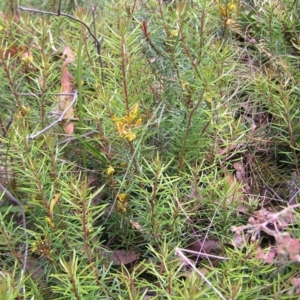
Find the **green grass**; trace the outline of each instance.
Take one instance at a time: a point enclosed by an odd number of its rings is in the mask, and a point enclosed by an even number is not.
[[[299,250],[298,206],[299,150],[299,30],[300,8],[297,1],[238,1],[175,0],[168,4],[158,0],[101,1],[94,8],[85,1],[62,1],[60,15],[56,15],[60,1],[10,1],[0,4],[0,91],[0,299],[299,299],[299,257],[290,249]],[[66,75],[66,67],[72,80],[64,79],[70,88],[61,87],[62,76]],[[67,112],[66,107],[73,99],[73,113]],[[74,127],[68,136],[66,125],[71,123]],[[67,98],[58,93],[75,91]],[[283,242],[292,245],[286,250]]]

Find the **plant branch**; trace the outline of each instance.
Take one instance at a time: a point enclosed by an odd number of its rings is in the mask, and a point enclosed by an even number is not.
[[[26,228],[27,228],[27,224],[26,219],[24,207],[22,203],[17,199],[0,183],[0,188],[12,202],[19,206],[21,211],[22,217],[22,226],[24,230],[25,242],[25,248],[23,258],[23,262],[22,273],[24,274],[26,270],[27,265],[28,251],[28,234]]]

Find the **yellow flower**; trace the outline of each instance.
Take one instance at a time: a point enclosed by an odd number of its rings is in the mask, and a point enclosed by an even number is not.
[[[225,7],[221,5],[219,7],[221,16],[224,17],[228,16],[227,15],[227,11]]]
[[[187,85],[188,87],[188,82],[184,81],[182,81],[181,84],[181,88],[184,90],[186,90]]]
[[[30,110],[30,108],[25,106],[22,106],[18,113],[16,117],[17,119],[21,119],[23,118],[27,115]]]
[[[129,198],[128,194],[124,193],[122,193],[117,195],[117,210],[122,213],[125,213],[127,209],[126,208],[128,205]]]
[[[232,19],[227,19],[226,21],[226,25],[233,25],[234,24],[234,20]]]
[[[49,206],[49,211],[52,216],[53,216],[54,209],[55,205],[60,198],[61,194],[62,193],[56,193],[52,199]]]
[[[25,52],[22,54],[22,58],[21,59],[24,64],[27,65],[31,64],[33,61],[33,57],[31,53],[29,52]]]
[[[36,242],[33,242],[31,249],[32,252],[37,252],[39,245],[38,241],[34,241]]]
[[[228,17],[230,11],[234,11],[236,9],[236,5],[233,3],[232,2],[225,6],[224,6],[220,3],[221,2],[216,0],[216,2],[219,7],[220,13],[223,18]]]
[[[236,9],[236,5],[234,3],[230,3],[227,7],[228,7],[228,9],[232,11]]]
[[[94,230],[91,224],[87,224],[87,231],[88,233],[92,233]]]
[[[48,224],[53,228],[55,227],[55,225],[53,221],[52,221],[50,217],[46,217],[45,219]]]
[[[136,138],[136,134],[130,130],[129,130],[127,134],[125,136],[126,139],[130,142],[134,141]]]
[[[113,166],[110,165],[107,169],[106,171],[107,175],[112,175],[115,171],[113,167]]]
[[[170,34],[172,37],[177,37],[178,35],[178,31],[179,33],[178,29],[174,29],[176,30],[172,30],[171,29]]]
[[[142,120],[141,118],[135,121],[136,118],[138,113],[138,104],[136,104],[132,110],[127,116],[123,117],[113,117],[112,119],[115,123],[116,128],[120,136],[130,142],[134,141],[136,139],[136,135],[133,130],[141,124]]]

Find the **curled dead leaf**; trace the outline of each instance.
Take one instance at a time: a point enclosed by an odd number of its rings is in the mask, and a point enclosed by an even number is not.
[[[65,133],[69,136],[73,135],[74,131],[74,123],[66,123],[68,124],[64,125],[64,129]]]
[[[222,243],[218,240],[214,239],[207,239],[209,238],[202,240],[197,239],[195,240],[190,240],[187,249],[190,250],[194,251],[196,256],[201,253],[203,254],[220,255],[223,251],[223,247]]]
[[[73,93],[75,89],[73,78],[72,74],[69,72],[68,68],[68,64],[74,62],[75,58],[74,54],[72,52],[70,47],[66,46],[63,52],[63,58],[65,59],[62,66],[61,77],[61,92],[64,93]],[[66,110],[72,101],[73,97],[69,95],[65,96],[60,96],[58,102],[59,111],[62,112]],[[74,124],[72,123],[63,123],[65,133],[70,136],[73,135],[74,131]],[[67,111],[64,116],[63,120],[69,120],[74,118],[74,109],[72,105]]]
[[[139,223],[132,220],[130,220],[130,224],[131,224],[133,228],[137,229],[138,231],[142,231],[143,230],[140,224]]]
[[[123,264],[125,265],[131,263],[132,263],[138,259],[139,258],[139,254],[138,254],[133,250],[131,249],[127,250],[123,249],[121,250],[117,250],[111,253],[110,259],[115,265],[119,265]]]
[[[70,47],[69,46],[65,46],[62,57],[65,59],[64,64],[66,64],[73,63],[75,60],[75,56],[72,51]]]
[[[0,48],[0,59],[3,60],[7,60],[13,57],[20,56],[23,58],[24,57],[32,57],[32,55],[30,51],[27,46],[22,46],[12,45],[10,46],[5,48]]]

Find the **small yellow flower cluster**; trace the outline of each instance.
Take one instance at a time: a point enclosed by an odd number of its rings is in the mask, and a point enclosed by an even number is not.
[[[48,249],[46,242],[42,241],[44,240],[38,239],[40,240],[37,240],[33,242],[31,248],[29,249],[33,252],[35,252],[46,253],[47,251],[47,247]]]
[[[23,106],[22,106],[19,111],[16,117],[18,119],[22,119],[29,113],[30,109],[29,107]]]
[[[22,56],[21,61],[22,59],[22,61],[25,65],[29,65],[33,62],[33,58],[32,54],[28,53],[30,52],[25,52]]]
[[[33,242],[31,249],[32,252],[37,252],[39,248],[39,243],[40,242],[37,241]]]
[[[124,213],[128,210],[127,209],[126,207],[128,206],[129,197],[128,194],[124,193],[121,193],[117,195],[117,210],[122,213]]]
[[[236,5],[234,3],[230,3],[228,6],[228,8],[230,11],[234,11],[236,9]]]
[[[230,16],[231,13],[236,10],[236,5],[233,3],[232,2],[228,4],[225,6],[220,3],[220,0],[215,0],[217,4],[219,7],[221,16],[224,21],[225,19],[226,25],[230,25],[234,23],[234,21]]]
[[[114,174],[115,170],[111,164],[107,169],[106,172],[108,176],[109,174],[109,176]]]
[[[119,118],[120,117],[113,117],[112,119],[115,123],[116,128],[120,136],[130,142],[134,141],[136,139],[136,135],[134,131],[134,129],[140,125],[142,121],[141,117],[135,121],[137,117],[138,111],[138,104],[136,104],[129,114],[127,116]]]
[[[46,222],[50,225],[50,227],[54,228],[55,227],[55,223],[53,221],[50,217],[45,217]]]
[[[179,33],[179,30],[177,29],[173,30],[172,31],[171,29],[170,34],[172,37],[177,37]]]

